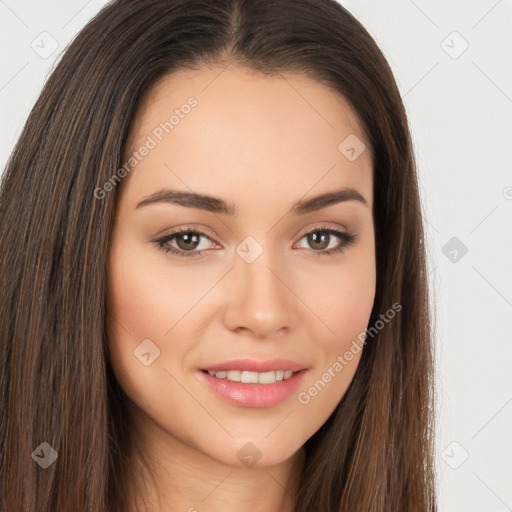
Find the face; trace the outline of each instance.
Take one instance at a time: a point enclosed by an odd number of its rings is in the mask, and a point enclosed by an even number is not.
[[[372,163],[369,145],[352,110],[342,96],[315,81],[292,73],[269,78],[233,65],[182,71],[164,77],[147,93],[138,109],[126,147],[126,166],[115,192],[107,185],[104,193],[119,193],[109,261],[109,352],[115,375],[132,404],[140,425],[166,445],[186,446],[196,457],[206,457],[234,466],[275,464],[292,456],[327,420],[348,388],[361,357],[359,336],[367,327],[374,300],[376,279],[372,204]],[[346,192],[312,201],[315,197],[338,192]]]

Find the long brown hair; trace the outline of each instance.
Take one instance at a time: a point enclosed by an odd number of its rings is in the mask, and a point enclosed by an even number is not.
[[[306,458],[296,505],[296,512],[432,512],[437,510],[433,466],[433,353],[422,216],[415,165],[405,110],[389,65],[371,36],[351,14],[334,0],[118,0],[106,6],[76,37],[49,78],[28,119],[3,176],[0,192],[0,504],[3,512],[122,512],[125,508],[125,454],[130,438],[123,392],[113,375],[107,352],[107,258],[116,205],[115,190],[99,200],[94,194],[120,166],[129,127],[142,93],[162,75],[184,68],[197,68],[205,63],[234,63],[271,76],[285,71],[303,74],[344,95],[358,116],[371,145],[374,163],[374,217],[377,271],[377,288],[370,326],[395,302],[403,306],[401,312],[366,343],[353,382],[327,422],[306,443]],[[30,455],[45,441],[59,454],[55,463],[43,470]]]

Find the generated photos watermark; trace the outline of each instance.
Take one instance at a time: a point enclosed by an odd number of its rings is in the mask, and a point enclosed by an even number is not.
[[[396,302],[385,313],[380,315],[380,319],[376,321],[374,325],[359,334],[353,341],[349,349],[345,351],[342,355],[338,355],[336,359],[333,363],[322,375],[317,381],[305,391],[301,391],[297,396],[298,401],[303,405],[309,404],[312,398],[318,395],[350,362],[362,349],[367,342],[367,334],[373,338],[380,330],[396,316],[396,313],[402,311],[402,305]]]
[[[169,134],[199,103],[194,97],[190,97],[180,108],[176,108],[168,120],[162,122],[152,130],[151,134],[147,136],[145,142],[135,151],[131,154],[123,164],[101,187],[97,187],[94,191],[94,197],[100,200],[104,199],[107,193],[113,190],[121,180],[125,177],[154,149],[155,149],[165,136]]]

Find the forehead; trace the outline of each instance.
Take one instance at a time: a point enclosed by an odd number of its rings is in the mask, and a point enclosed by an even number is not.
[[[159,80],[144,95],[137,110],[126,145],[125,160],[151,139],[153,147],[136,166],[125,181],[131,193],[151,193],[156,188],[177,185],[199,191],[204,188],[213,195],[224,196],[227,185],[241,193],[250,191],[256,202],[259,192],[270,198],[269,191],[292,190],[294,199],[315,187],[319,189],[342,185],[361,189],[371,205],[372,164],[370,147],[356,115],[344,97],[326,86],[303,75],[287,73],[268,76],[232,64],[226,66],[207,66],[170,73]],[[350,162],[338,147],[346,138],[355,136],[367,149],[355,160]]]

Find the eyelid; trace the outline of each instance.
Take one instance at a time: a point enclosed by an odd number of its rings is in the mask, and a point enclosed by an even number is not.
[[[334,227],[325,224],[318,226],[314,226],[301,234],[298,241],[302,240],[306,236],[312,233],[325,232],[329,234],[329,236],[336,236],[341,242],[333,248],[316,251],[312,249],[306,251],[306,254],[310,256],[328,256],[343,252],[358,239],[358,234],[353,232],[349,232],[344,226],[342,230],[338,225]]]
[[[161,234],[155,235],[153,241],[170,237],[177,234],[191,232],[197,232],[213,241],[218,245],[222,245],[210,231],[209,229],[197,224],[188,224],[171,230],[171,231],[166,230]],[[349,230],[344,226],[336,223],[332,226],[324,222],[319,225],[317,224],[310,225],[302,230],[297,231],[293,237],[295,239],[298,235],[300,239],[314,231],[327,230],[332,229],[336,231],[340,231],[347,234],[350,234]]]
[[[171,246],[165,250],[164,245],[176,236],[182,233],[193,233],[206,238],[216,245],[222,247],[215,237],[210,234],[201,226],[190,224],[191,225],[181,226],[164,235],[155,237],[152,242],[167,253],[170,252],[179,257],[188,258],[186,257],[201,256],[204,249],[200,250],[186,251]],[[314,256],[329,255],[336,252],[341,252],[358,238],[357,234],[349,232],[345,227],[338,224],[334,227],[324,223],[323,224],[310,226],[303,231],[295,243],[299,242],[306,236],[312,233],[326,231],[340,239],[340,245],[334,248],[318,251],[311,249],[305,252],[311,252]]]
[[[216,237],[210,229],[200,224],[187,224],[185,225],[181,225],[178,227],[164,230],[153,237],[155,239],[160,239],[170,237],[170,236],[185,232],[197,232],[207,237],[213,241],[220,245],[220,244],[216,239]]]
[[[170,253],[179,258],[185,259],[193,257],[201,257],[203,250],[185,251],[172,246],[165,247],[166,244],[169,244],[172,239],[181,234],[193,233],[199,235],[200,239],[202,237],[206,238],[216,245],[221,247],[221,244],[216,241],[215,237],[208,233],[209,230],[202,227],[198,227],[197,225],[189,224],[172,230],[165,234],[157,235],[150,240],[158,249],[163,251],[167,254]]]
[[[315,224],[308,226],[308,227],[298,231],[294,237],[294,238],[298,236],[301,238],[306,235],[312,232],[324,230],[332,230],[349,234],[349,230],[343,225],[337,223],[333,223],[325,222],[319,224]]]

